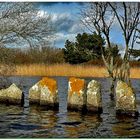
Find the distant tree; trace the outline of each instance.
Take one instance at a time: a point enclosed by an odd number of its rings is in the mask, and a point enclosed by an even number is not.
[[[72,64],[76,64],[86,62],[90,60],[99,59],[100,59],[101,55],[101,46],[103,46],[105,42],[104,43],[104,39],[97,35],[96,33],[92,34],[82,33],[84,34],[78,34],[76,37],[76,42],[72,42],[68,40],[66,40],[65,44],[65,48],[63,49],[64,53],[64,57],[67,63],[68,62]]]

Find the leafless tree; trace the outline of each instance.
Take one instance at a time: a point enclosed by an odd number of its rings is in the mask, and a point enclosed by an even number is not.
[[[51,41],[49,40],[51,39],[53,34],[53,30],[51,20],[51,16],[46,13],[42,13],[39,9],[36,8],[35,3],[19,2],[0,2],[0,49],[3,50],[8,50],[4,47],[14,46],[18,46],[25,47],[29,46],[31,48],[43,42]],[[12,63],[10,63],[10,59],[6,59],[11,57],[12,56],[7,54],[9,53],[7,52],[3,54],[2,59],[0,63],[0,76],[4,75],[8,74],[8,75],[15,70],[15,65]],[[3,84],[3,76],[0,80]]]
[[[111,47],[110,35],[111,29],[114,21],[115,15],[110,8],[109,4],[107,3],[99,2],[95,2],[97,3],[89,3],[87,7],[81,10],[82,20],[81,20],[84,25],[92,32],[95,32],[102,37],[105,37],[107,44],[107,45],[109,52],[108,57],[105,57],[105,53],[104,52],[103,47],[101,48],[102,52],[102,58],[105,65],[109,74],[111,84],[110,86],[111,92],[111,96],[113,96],[114,92],[114,86],[116,78],[115,74],[114,73],[115,63],[114,58],[111,51],[112,45]]]
[[[16,3],[10,2],[12,3],[0,3],[0,44],[6,45],[21,44],[19,45],[28,44],[31,48],[40,42],[41,42],[45,40],[46,41],[50,40],[50,37],[52,37],[53,30],[51,22],[51,16],[46,13],[42,14],[36,7],[34,3],[30,3],[14,2]]]
[[[127,82],[130,84],[130,68],[129,63],[130,57],[129,48],[133,48],[137,39],[137,29],[140,23],[140,7],[139,3],[127,3],[123,2],[123,3],[100,2],[97,2],[93,3],[89,3],[87,7],[82,9],[81,11],[82,19],[82,23],[92,32],[97,32],[100,36],[105,37],[109,51],[108,57],[106,58],[104,53],[102,49],[102,58],[109,74],[109,76],[111,80],[111,88],[110,86],[111,92],[111,96],[114,92],[114,86],[116,79],[117,78],[118,78]],[[125,53],[124,53],[122,65],[118,67],[118,65],[114,60],[113,54],[111,52],[111,48],[112,48],[110,40],[110,33],[114,23],[117,22],[117,20],[121,28],[123,37],[125,41]]]
[[[113,11],[119,24],[121,28],[123,37],[125,42],[125,49],[123,58],[123,62],[119,72],[119,77],[120,79],[125,81],[129,84],[131,85],[130,80],[130,66],[129,64],[131,52],[129,52],[129,49],[133,49],[135,43],[137,39],[137,28],[139,27],[140,23],[140,3],[137,2],[133,3],[129,3],[123,2],[118,4],[116,3],[109,3],[109,4]]]

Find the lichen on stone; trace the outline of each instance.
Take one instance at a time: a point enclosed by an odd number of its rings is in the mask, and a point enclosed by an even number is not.
[[[122,81],[118,81],[117,83],[116,90],[116,110],[119,110],[130,111],[128,110],[132,111],[136,111],[136,103],[135,94],[133,90],[133,88],[131,88],[131,87],[127,85],[128,84]]]
[[[72,78],[69,79],[69,83],[68,94],[68,110],[69,108],[74,109],[81,110],[85,104],[85,95],[84,97],[85,93],[85,83],[84,79],[81,79],[72,77]]]
[[[56,89],[57,89],[57,85],[55,80],[51,78],[45,77],[44,78],[43,77],[41,81],[39,81],[39,85],[43,87],[45,86],[49,88],[47,89],[49,89],[51,94],[55,93]]]
[[[48,105],[46,106],[53,104],[51,105],[58,104],[58,96],[57,83],[54,79],[46,77],[43,77],[40,81],[33,86],[29,91],[29,95],[30,103],[36,103],[42,106],[44,105]]]
[[[80,97],[81,93],[84,93],[81,91],[85,89],[84,88],[85,83],[83,79],[80,79],[72,77],[72,78],[69,79],[69,89],[70,95],[71,97],[73,93],[74,95],[74,93],[79,95]]]

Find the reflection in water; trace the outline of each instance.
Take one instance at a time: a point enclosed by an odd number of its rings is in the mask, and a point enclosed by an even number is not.
[[[34,106],[30,107],[30,111],[28,115],[28,123],[33,124],[39,125],[41,127],[39,127],[37,132],[31,136],[34,137],[35,134],[35,137],[51,137],[54,135],[51,132],[52,129],[54,129],[57,123],[57,117],[56,115],[57,111],[47,110],[42,109],[41,107]]]
[[[67,115],[66,120],[67,118],[66,122],[67,122],[65,126],[64,127],[64,131],[66,132],[66,136],[69,137],[76,137],[74,138],[80,137],[84,137],[84,135],[85,135],[91,131],[99,126],[101,121],[103,120],[100,118],[101,117],[95,114],[96,115],[83,115],[79,113],[75,112],[68,112]],[[72,122],[72,126],[71,124]]]
[[[17,114],[22,113],[22,107],[16,106],[12,105],[14,106],[11,105],[9,106],[2,104],[0,104],[0,115],[11,114]]]
[[[136,129],[136,125],[137,119],[132,117],[128,117],[124,115],[121,115],[116,117],[117,118],[119,122],[118,122],[112,126],[112,131],[118,136],[124,136],[128,137],[140,135],[140,129]]]

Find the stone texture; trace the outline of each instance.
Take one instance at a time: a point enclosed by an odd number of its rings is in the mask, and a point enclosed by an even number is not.
[[[10,104],[21,104],[22,96],[22,91],[14,84],[13,84],[8,88],[6,89],[8,100]]]
[[[86,99],[85,88],[85,83],[84,79],[81,79],[72,77],[72,78],[69,79],[68,92],[68,100],[67,98],[68,105],[68,109],[79,110],[83,110],[84,107],[86,103]]]
[[[91,81],[90,81],[87,87],[87,103],[86,107],[87,105],[87,110],[93,112],[101,112],[102,110],[102,104],[101,100],[102,102],[101,95],[101,87],[100,83],[94,80],[93,80]]]
[[[8,101],[7,94],[5,89],[1,89],[0,92],[0,103],[8,103]]]
[[[22,96],[22,91],[14,84],[12,84],[9,88],[0,90],[0,101],[1,103],[12,104],[21,104]]]
[[[58,108],[58,96],[57,83],[54,79],[46,77],[43,78],[37,83],[31,88],[30,87],[29,94],[29,99],[31,104],[34,103],[34,104],[38,104],[42,106],[50,106],[55,107],[57,106]]]
[[[122,81],[118,81],[117,83],[116,92],[116,112],[119,113],[133,114],[137,113],[136,102],[135,94],[132,88],[126,84],[126,83]]]
[[[41,93],[40,87],[38,83],[37,83],[29,89],[29,98],[30,104],[40,104],[40,91]]]

